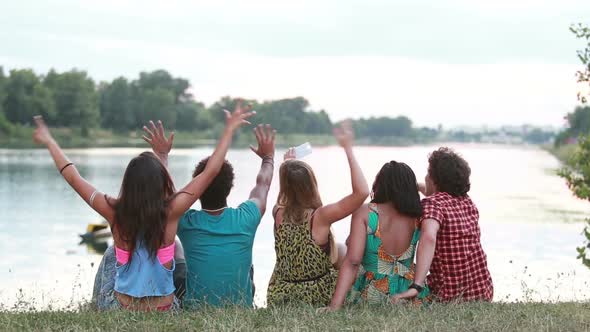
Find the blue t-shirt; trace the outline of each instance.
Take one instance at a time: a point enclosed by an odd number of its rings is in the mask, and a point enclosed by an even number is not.
[[[197,306],[201,304],[205,304],[217,306],[229,304],[238,304],[252,307],[253,297],[253,289],[251,272],[252,262],[252,251],[255,234],[261,219],[260,211],[253,201],[249,200],[234,208],[227,208],[219,215],[211,215],[203,211],[191,209],[185,213],[179,222],[177,235],[182,243],[185,254],[187,267],[186,292],[184,301],[187,306]]]

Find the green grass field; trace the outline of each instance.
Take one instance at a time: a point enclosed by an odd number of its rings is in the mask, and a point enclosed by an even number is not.
[[[122,311],[106,312],[97,312],[85,309],[78,312],[0,312],[0,331],[126,331],[130,330],[153,331],[276,331],[465,331],[590,331],[590,303],[561,303],[557,304],[529,303],[471,303],[469,304],[436,304],[423,308],[407,306],[365,306],[349,307],[335,313],[317,313],[313,307],[291,307],[250,310],[230,307],[222,309],[207,309],[195,312],[163,313],[139,313]]]

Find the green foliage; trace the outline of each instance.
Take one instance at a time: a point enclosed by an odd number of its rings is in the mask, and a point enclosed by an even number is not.
[[[20,130],[14,124],[29,125],[33,115],[42,114],[52,127],[80,128],[81,137],[65,143],[85,145],[93,141],[88,139],[90,129],[98,130],[98,126],[115,132],[111,140],[118,145],[125,141],[125,134],[130,139],[136,138],[136,131],[149,121],[161,120],[167,128],[193,133],[201,140],[216,139],[224,127],[225,117],[223,110],[232,110],[235,106],[236,99],[226,95],[208,107],[194,99],[189,92],[190,84],[187,79],[177,78],[163,70],[140,73],[138,79],[130,80],[120,77],[110,82],[102,82],[97,86],[85,71],[73,70],[61,73],[51,70],[44,76],[39,76],[30,70],[12,70],[6,78],[0,66],[0,113],[4,110],[5,118],[0,118],[0,129],[6,137],[22,139]],[[332,121],[324,110],[317,111],[310,109],[309,101],[301,97],[260,102],[253,100],[246,100],[257,112],[257,116],[250,119],[253,125],[271,123],[280,135],[286,136],[285,143],[296,139],[305,140],[304,134],[317,139],[331,142]],[[359,142],[371,144],[402,145],[433,140],[440,131],[426,128],[414,129],[409,118],[401,116],[396,118],[383,117],[355,120],[354,124]],[[236,133],[236,141],[241,142],[240,133]]]
[[[559,174],[566,180],[571,191],[578,197],[586,200],[590,200],[590,136],[587,135],[590,131],[590,107],[580,107],[566,117],[570,123],[570,134],[575,134],[580,135],[578,142],[578,147],[564,168],[560,170]],[[578,82],[582,83],[586,83],[590,82],[590,29],[579,24],[571,27],[571,31],[580,39],[585,39],[587,44],[584,50],[578,51],[578,55],[585,68],[577,73]],[[586,240],[582,247],[577,248],[578,254],[578,258],[582,260],[583,264],[590,268],[590,219],[587,219],[587,225],[584,230]],[[587,102],[587,96],[579,94],[578,97],[583,103]]]
[[[329,117],[325,111],[316,112],[309,110],[309,103],[304,97],[295,97],[295,98],[267,101],[255,106],[258,115],[252,120],[256,123],[271,123],[279,132],[287,135],[297,133],[320,134],[331,134],[332,124]]]
[[[585,40],[587,46],[582,50],[578,50],[577,53],[578,57],[584,66],[584,68],[576,73],[577,79],[578,82],[585,85],[590,85],[590,28],[581,24],[575,25],[570,27],[570,30],[575,34],[577,38]],[[583,103],[587,103],[587,96],[581,92],[578,93],[578,97]]]
[[[80,126],[83,136],[87,136],[89,129],[95,127],[98,123],[99,117],[98,102],[98,96],[94,81],[88,77],[86,72],[82,71],[73,70],[59,74],[52,69],[44,79],[44,83],[52,92],[56,107],[59,111],[55,120],[55,124],[62,126]]]
[[[6,118],[4,114],[5,113],[0,112],[0,136],[11,136],[13,128],[13,126]]]
[[[555,146],[559,146],[567,143],[569,139],[576,138],[581,135],[585,135],[590,133],[590,106],[577,106],[573,113],[568,113],[565,117],[568,123],[568,128],[560,133],[557,137],[555,141]]]
[[[40,79],[32,70],[26,69],[22,70],[11,70],[10,75],[4,84],[4,99],[2,104],[5,116],[11,123],[29,124],[33,115],[40,114],[47,118],[51,122],[55,115],[55,105],[49,89],[43,85]]]
[[[2,116],[5,122],[6,121],[7,121],[4,116],[3,108],[3,104],[6,94],[5,90],[5,86],[7,81],[7,79],[4,73],[3,67],[1,65],[0,68],[0,116]]]
[[[105,128],[111,128],[118,132],[123,132],[134,128],[136,122],[133,109],[133,94],[132,87],[125,78],[121,77],[116,79],[111,83],[103,83],[99,88],[99,105],[101,121],[101,125]]]

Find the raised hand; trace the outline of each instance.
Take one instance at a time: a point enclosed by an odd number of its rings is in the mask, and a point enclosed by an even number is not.
[[[263,125],[261,124],[254,128],[255,135],[258,143],[257,149],[250,145],[250,149],[255,153],[261,158],[268,157],[274,158],[275,148],[275,144],[276,130],[273,129],[270,124]]]
[[[170,133],[169,138],[166,137],[164,128],[162,123],[159,119],[157,122],[157,127],[151,119],[149,122],[150,128],[144,125],[143,129],[146,134],[141,137],[149,144],[150,144],[154,152],[158,155],[167,155],[170,151],[172,147],[174,138],[174,132]]]
[[[251,111],[253,105],[249,104],[243,107],[243,100],[239,99],[236,104],[236,106],[233,113],[229,112],[228,110],[224,110],[226,117],[226,128],[232,131],[234,131],[244,124],[252,124],[246,119],[252,116],[257,113],[255,111]]]
[[[51,134],[42,117],[42,116],[38,115],[33,117],[36,128],[33,133],[33,139],[35,143],[40,144],[46,145],[53,141],[53,138]]]
[[[334,128],[333,133],[339,145],[344,148],[348,148],[352,146],[354,141],[354,131],[352,127],[352,124],[350,120],[346,120],[341,123],[340,127]]]
[[[296,155],[295,150],[294,148],[290,148],[285,152],[284,157],[284,161],[292,159],[296,159]]]

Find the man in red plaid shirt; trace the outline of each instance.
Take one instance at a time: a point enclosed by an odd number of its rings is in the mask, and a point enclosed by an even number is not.
[[[444,302],[455,301],[491,301],[493,297],[493,284],[487,265],[486,255],[482,248],[480,239],[479,214],[476,206],[467,194],[470,189],[469,177],[471,172],[469,165],[463,158],[448,148],[441,148],[430,154],[428,172],[425,185],[421,185],[420,191],[426,196],[422,202],[424,213],[420,221],[421,227],[421,235],[417,253],[416,272],[414,281],[409,290],[394,297],[394,302],[415,297],[424,285],[427,273],[430,268],[427,283],[436,300]]]

